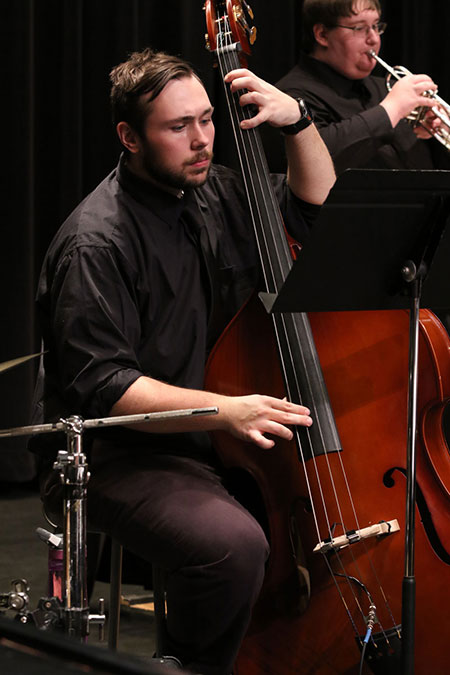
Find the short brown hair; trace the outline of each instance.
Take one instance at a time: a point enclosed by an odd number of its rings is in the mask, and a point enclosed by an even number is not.
[[[110,79],[112,86],[110,98],[112,110],[112,118],[115,125],[121,121],[126,121],[137,133],[142,133],[145,120],[149,112],[148,105],[144,106],[140,100],[141,95],[152,92],[147,104],[153,101],[161,92],[170,80],[193,76],[199,79],[190,64],[178,57],[162,52],[157,52],[148,47],[141,51],[132,53],[127,60],[113,68],[110,73]]]
[[[356,13],[354,7],[362,1],[367,8],[377,11],[381,14],[381,8],[379,0],[304,0],[302,12],[302,49],[309,54],[314,48],[316,43],[313,30],[315,24],[322,24],[329,28],[335,26],[341,17],[349,17]]]

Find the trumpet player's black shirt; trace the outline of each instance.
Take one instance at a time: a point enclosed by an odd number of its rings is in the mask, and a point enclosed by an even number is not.
[[[34,422],[54,420],[64,415],[78,414],[88,419],[108,416],[111,408],[131,384],[143,374],[182,387],[202,389],[207,353],[226,325],[257,286],[259,275],[257,251],[241,179],[232,170],[214,165],[206,184],[179,197],[158,189],[129,172],[122,157],[118,166],[71,214],[51,243],[44,262],[38,287],[37,301],[46,352],[40,383],[41,396]],[[320,208],[297,199],[286,185],[285,176],[276,175],[273,180],[282,213],[291,233],[301,242]],[[116,441],[126,434],[127,444],[146,438],[146,444],[170,446],[182,444],[182,436],[144,434],[116,427],[103,431]],[[185,448],[209,446],[206,434],[188,434],[183,440]],[[42,445],[38,435],[32,445]]]
[[[402,119],[394,129],[384,108],[379,104],[387,94],[385,78],[371,76],[358,80],[349,80],[328,65],[303,53],[298,64],[277,83],[278,88],[295,97],[303,97],[311,110],[315,123],[331,154],[338,174],[349,168],[408,169],[423,169],[450,168],[450,162],[436,140],[418,140],[409,123]]]

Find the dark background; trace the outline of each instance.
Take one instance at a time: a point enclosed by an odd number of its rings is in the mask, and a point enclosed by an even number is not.
[[[221,102],[221,85],[211,56],[205,49],[205,20],[200,0],[0,0],[3,31],[1,41],[3,50],[2,103],[4,118],[2,138],[1,287],[2,315],[0,338],[0,362],[35,352],[40,348],[33,307],[36,282],[47,245],[60,224],[73,208],[115,165],[119,152],[119,146],[110,123],[108,73],[113,66],[126,59],[128,53],[147,45],[183,56],[192,63],[204,80],[216,110],[216,161],[234,165],[232,143]],[[450,20],[450,3],[436,0],[385,0],[383,17],[388,23],[381,54],[391,65],[402,64],[414,72],[427,72],[439,85],[439,93],[448,102],[450,94],[450,67],[445,46],[449,38]],[[251,0],[258,32],[249,65],[258,75],[274,83],[295,63],[299,50],[300,0]],[[35,374],[35,363],[31,361],[0,376],[0,429],[30,424],[29,414]],[[23,448],[25,441],[21,438],[0,440],[0,481],[24,481],[33,477],[34,463]]]

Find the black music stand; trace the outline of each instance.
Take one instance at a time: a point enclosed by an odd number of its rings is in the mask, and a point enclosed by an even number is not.
[[[406,523],[405,534],[405,573],[402,590],[402,674],[407,675],[414,673],[414,633],[415,609],[414,548],[415,503],[417,376],[419,321],[420,305],[438,310],[450,308],[450,171],[405,171],[349,170],[339,178],[324,206],[310,238],[304,245],[278,294],[259,294],[269,312],[290,312],[401,309],[410,309]]]

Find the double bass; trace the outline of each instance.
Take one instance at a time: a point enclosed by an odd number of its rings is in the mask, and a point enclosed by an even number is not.
[[[408,310],[277,314],[269,318],[256,294],[231,322],[218,341],[208,360],[205,387],[226,394],[266,393],[307,405],[315,423],[309,428],[295,428],[293,442],[280,441],[268,452],[215,431],[214,442],[240,497],[265,528],[271,550],[263,588],[235,665],[235,675],[291,675],[302,673],[321,675],[355,675],[359,673],[400,674],[402,635],[402,590],[405,518],[409,321]],[[432,311],[420,310],[417,483],[415,664],[417,675],[443,675],[450,670],[444,612],[450,592],[450,454],[441,426],[450,394],[450,341],[444,328]],[[241,130],[239,121],[253,112],[239,105],[238,96],[225,89],[235,139],[261,259],[265,293],[278,293],[292,265],[292,252],[278,211],[258,130]],[[205,3],[209,47],[216,55],[222,79],[228,71],[239,68],[255,37],[250,7],[238,0]]]

